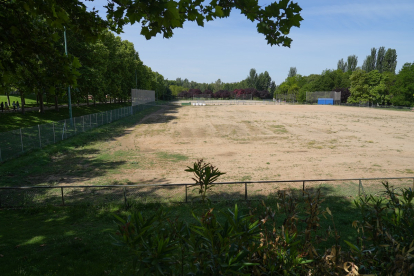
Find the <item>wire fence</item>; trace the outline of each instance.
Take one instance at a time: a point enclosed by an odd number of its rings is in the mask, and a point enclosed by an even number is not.
[[[414,110],[414,107],[406,106],[402,106],[384,105],[380,105],[374,104],[367,102],[362,102],[358,103],[341,103],[340,105],[344,106],[361,107],[365,107],[383,109],[401,109]]]
[[[200,103],[206,105],[276,105],[280,104],[279,102],[272,99],[266,100],[245,100],[241,99],[221,100],[209,100],[211,99],[202,100],[198,99],[200,100],[190,100],[188,101],[182,100],[175,102],[182,105],[199,105]]]
[[[58,121],[52,123],[23,128],[6,132],[0,133],[0,162],[16,157],[26,152],[36,149],[42,148],[48,145],[61,141],[103,125],[108,124],[125,117],[130,116],[150,106],[152,106],[143,104],[134,106],[121,108],[72,118],[72,121],[69,119]]]
[[[198,190],[194,184],[184,183],[182,184],[123,185],[93,186],[45,186],[23,187],[0,187],[0,208],[19,208],[52,205],[70,206],[77,205],[94,205],[117,204],[128,206],[135,203],[166,203],[170,202],[185,203],[200,201]],[[387,181],[392,189],[407,188],[414,189],[414,177],[401,177],[399,178],[374,178],[340,179],[298,180],[261,181],[253,182],[228,182],[216,183],[212,189],[207,195],[211,201],[259,200],[271,197],[279,191],[285,191],[294,193],[298,196],[304,195],[309,191],[320,189],[322,194],[327,197],[336,197],[340,198],[347,197],[352,199],[362,195],[379,195],[386,190],[382,184]]]

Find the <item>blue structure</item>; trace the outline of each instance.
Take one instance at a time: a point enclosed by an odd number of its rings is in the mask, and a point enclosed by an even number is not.
[[[333,98],[318,98],[318,105],[333,105],[334,101]]]

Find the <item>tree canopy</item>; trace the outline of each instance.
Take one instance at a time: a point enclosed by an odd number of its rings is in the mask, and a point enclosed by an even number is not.
[[[191,21],[195,22],[200,26],[204,26],[205,21],[210,21],[220,18],[228,17],[233,9],[237,9],[249,20],[256,23],[258,33],[264,34],[268,44],[290,47],[292,39],[287,36],[289,34],[292,27],[300,27],[300,23],[303,19],[300,14],[301,10],[300,6],[292,1],[288,0],[280,0],[264,6],[259,5],[258,0],[212,0],[208,3],[202,0],[155,0],[151,1],[133,0],[109,0],[106,6],[111,29],[118,33],[122,32],[122,28],[127,24],[141,24],[141,34],[149,39],[161,33],[165,39],[173,36],[173,30],[177,28],[182,28],[185,21]]]

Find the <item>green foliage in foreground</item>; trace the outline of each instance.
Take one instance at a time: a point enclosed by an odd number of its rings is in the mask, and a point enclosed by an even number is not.
[[[283,191],[278,192],[275,206],[267,206],[263,203],[265,210],[251,207],[248,214],[242,214],[237,205],[232,209],[215,212],[213,206],[200,215],[192,212],[195,222],[186,223],[179,217],[175,217],[161,208],[153,216],[146,216],[141,212],[135,212],[125,220],[118,216],[118,230],[113,238],[117,241],[116,245],[123,247],[132,255],[132,274],[137,275],[349,275],[369,274],[374,275],[413,275],[414,269],[414,192],[409,189],[402,189],[400,193],[394,193],[385,182],[387,199],[370,196],[362,197],[354,202],[362,216],[362,221],[354,221],[353,225],[358,229],[358,245],[345,241],[352,250],[343,250],[340,245],[341,237],[333,219],[333,215],[330,209],[323,210],[321,205],[323,201],[319,190],[304,196],[304,212],[299,212],[298,198]],[[332,217],[332,227],[327,228],[324,235],[320,234],[322,215]],[[332,247],[325,250],[317,248],[321,241],[327,241],[332,236],[334,240]],[[278,223],[277,218],[282,214],[285,218],[283,223]]]
[[[261,275],[284,275],[277,264],[285,263],[287,275],[303,275],[304,270],[314,269],[314,275],[328,275],[330,270],[337,270],[337,275],[347,275],[342,266],[357,269],[361,274],[398,275],[398,268],[411,269],[413,251],[411,243],[413,238],[413,192],[405,190],[397,194],[388,192],[387,198],[364,197],[355,206],[350,200],[339,197],[326,197],[325,201],[316,194],[310,194],[306,196],[282,193],[275,197],[270,197],[263,201],[237,202],[237,211],[234,202],[219,202],[212,205],[199,203],[193,204],[135,204],[125,211],[124,206],[108,205],[34,208],[15,210],[0,210],[0,264],[3,275],[132,275],[134,258],[137,265],[158,257],[157,265],[162,271],[177,275],[187,275],[197,266],[203,271],[219,268],[225,271],[235,270],[238,276],[243,272],[259,269]],[[151,243],[143,244],[141,239],[135,239],[134,243],[125,242],[125,228],[130,231],[129,241],[141,232]],[[114,246],[113,236],[127,247]],[[114,214],[123,220],[118,225],[114,224]],[[374,226],[378,218],[380,227],[372,229],[369,225]],[[245,244],[251,246],[252,252],[246,252]],[[352,228],[352,221],[357,221],[357,229]],[[170,268],[164,266],[172,261],[176,261]],[[142,264],[142,270],[153,269]],[[382,207],[378,209],[378,200],[382,200]],[[259,232],[260,238],[252,242]],[[214,261],[218,266],[208,266]],[[266,252],[266,258],[258,252]],[[213,250],[215,256],[208,255]],[[132,244],[138,246],[133,250]],[[310,264],[305,262],[314,259]],[[350,246],[343,241],[349,241]]]
[[[127,211],[123,205],[84,205],[61,207],[50,206],[41,208],[15,209],[15,210],[0,209],[0,256],[1,275],[131,275],[132,265],[129,252],[122,248],[113,245],[114,241],[109,235],[115,236],[117,226],[114,222],[113,214],[123,218],[141,211],[143,216],[147,221],[161,208],[168,211],[170,221],[178,219],[186,224],[197,224],[197,220],[193,217],[192,212],[199,218],[211,208],[208,204],[197,203],[193,204],[185,204],[133,204]],[[360,219],[356,217],[355,206],[348,199],[326,198],[322,208],[329,206],[335,216],[335,223],[342,225],[341,236],[350,241],[356,241],[356,231],[351,227],[353,219]],[[274,196],[264,200],[265,206],[260,202],[256,201],[249,202],[241,201],[237,202],[239,214],[244,215],[249,214],[249,210],[254,210],[263,214],[268,206],[276,208],[277,203]],[[218,223],[224,224],[225,216],[220,214],[234,208],[235,201],[214,203],[212,214],[217,215]],[[333,241],[329,240],[318,245],[317,251],[322,251],[331,246]],[[275,216],[276,224],[281,225],[285,218],[283,211]],[[322,218],[321,223],[323,229],[327,229],[332,222]],[[298,212],[304,212],[303,205],[299,201]]]

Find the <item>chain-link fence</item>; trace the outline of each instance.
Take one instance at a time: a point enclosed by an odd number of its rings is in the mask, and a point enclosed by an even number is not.
[[[46,186],[24,187],[0,187],[0,208],[28,207],[50,205],[78,205],[123,204],[128,205],[136,203],[159,203],[176,202],[187,203],[201,200],[198,188],[192,184],[156,184],[154,185],[122,185],[100,186]],[[342,179],[274,181],[242,182],[234,182],[216,183],[211,190],[206,193],[210,201],[245,200],[260,200],[276,195],[278,191],[286,191],[294,193],[299,196],[304,195],[309,191],[320,189],[324,197],[355,198],[361,195],[381,195],[385,190],[383,183],[387,182],[392,189],[407,188],[414,189],[414,178],[410,177],[403,178],[386,178]]]
[[[361,102],[357,103],[341,103],[342,106],[362,107],[365,107],[383,109],[402,110],[406,109],[407,110],[414,110],[414,107],[406,106],[402,106],[384,105],[380,105],[367,102]]]
[[[206,105],[276,105],[280,103],[276,101],[271,99],[267,100],[244,100],[240,99],[224,100],[213,100],[215,99],[210,100],[206,99],[208,100],[190,100],[188,101],[182,100],[175,102],[176,104],[185,105],[197,105],[197,103],[202,103]]]
[[[52,144],[66,139],[78,134],[79,133],[88,131],[95,128],[134,114],[147,108],[152,105],[143,104],[129,107],[125,107],[108,111],[76,117],[72,117],[72,122],[68,119],[57,121],[52,123],[23,128],[6,132],[0,133],[0,162],[13,158],[25,152]]]
[[[341,100],[341,92],[333,91],[317,91],[315,92],[306,92],[306,102],[311,104],[318,103],[320,98],[328,98],[332,99],[334,104],[340,104]]]

